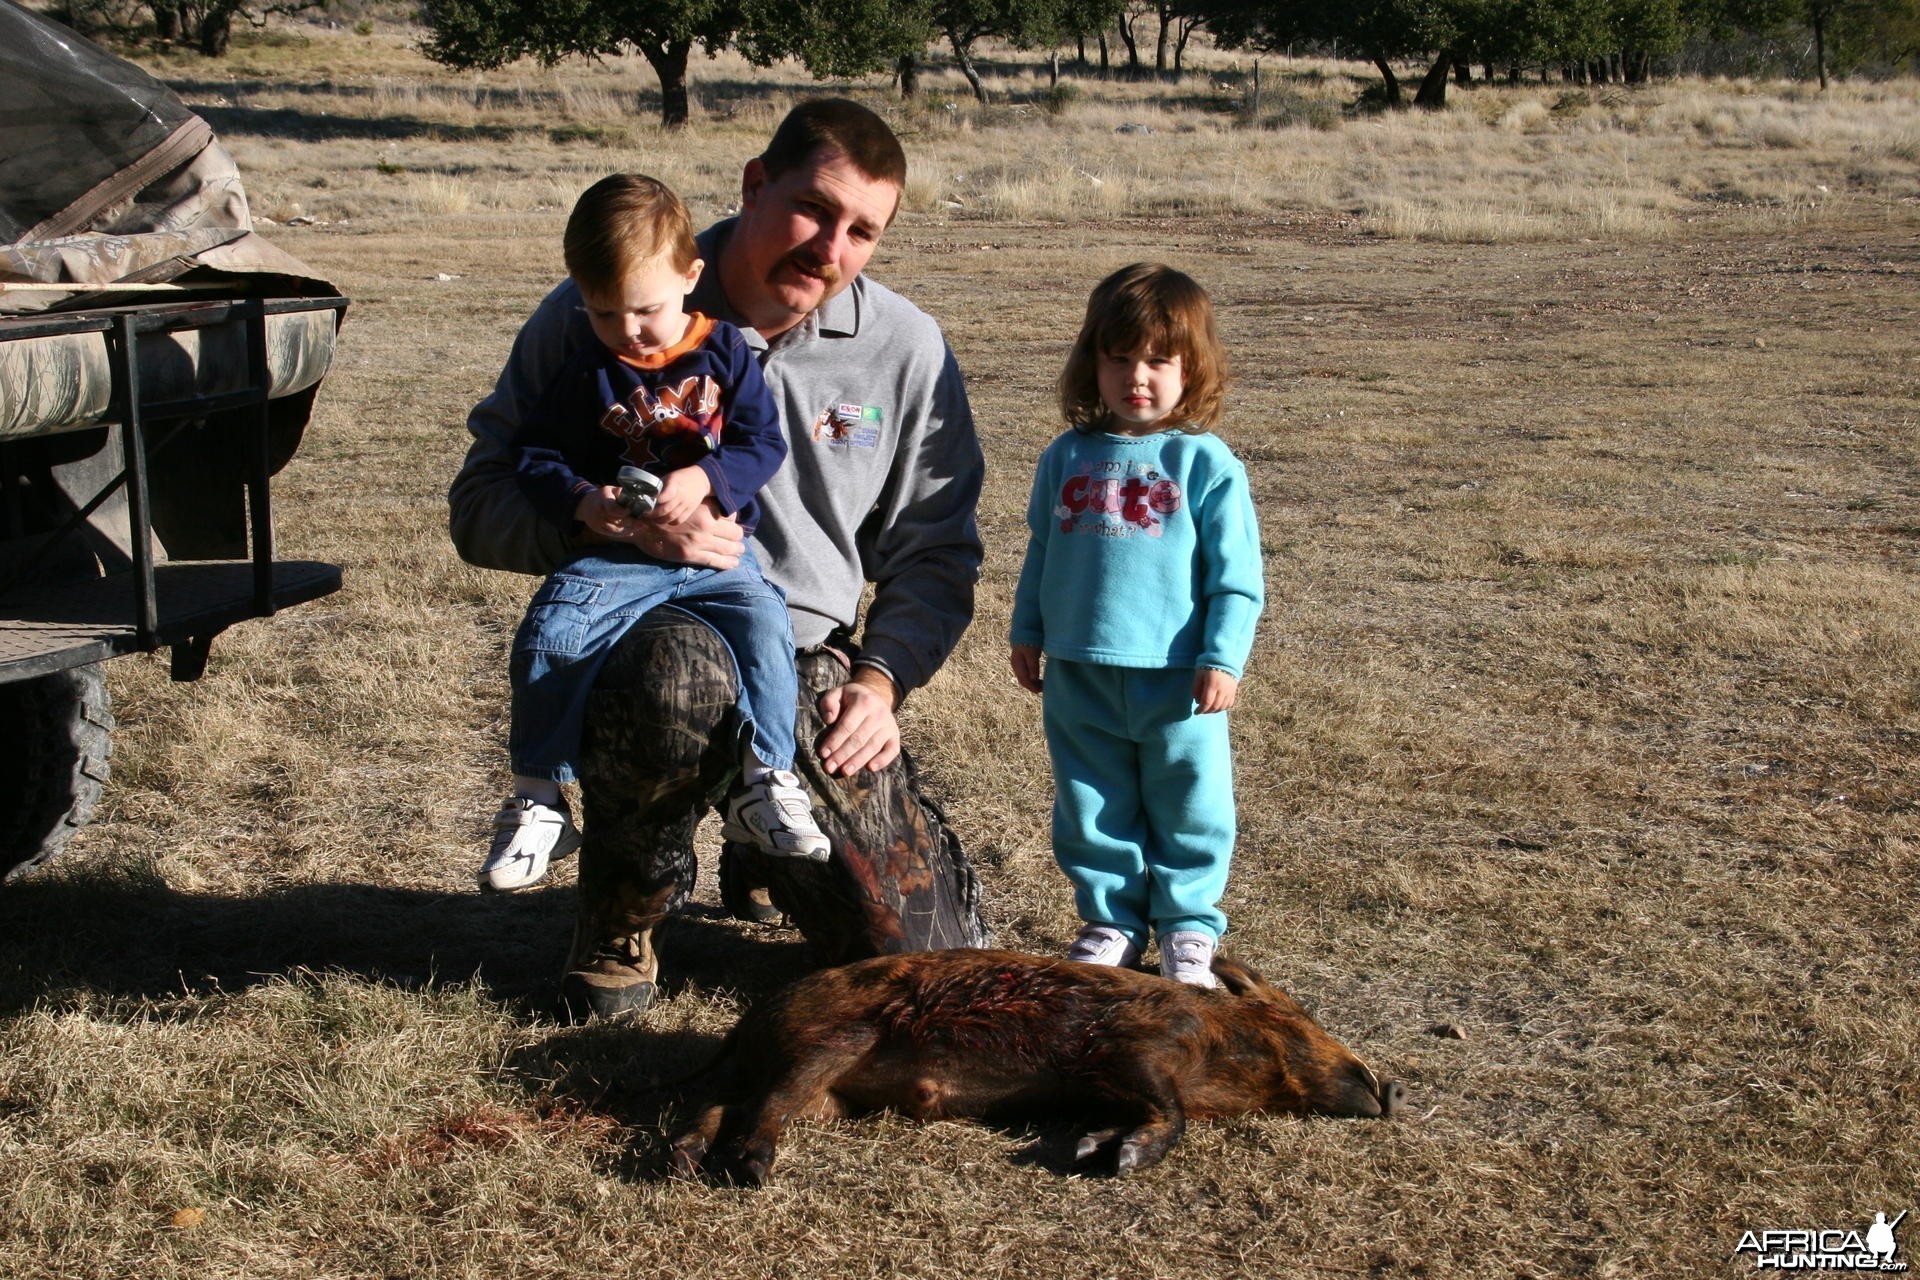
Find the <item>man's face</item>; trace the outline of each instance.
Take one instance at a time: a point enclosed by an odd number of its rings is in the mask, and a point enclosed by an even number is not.
[[[847,286],[865,266],[896,209],[901,190],[892,183],[867,177],[837,150],[820,149],[809,162],[772,180],[757,158],[747,164],[743,184],[742,211],[725,255],[722,278],[731,302],[764,337],[784,332]]]
[[[581,297],[597,339],[612,353],[634,359],[656,355],[678,343],[687,332],[688,320],[684,308],[685,298],[697,282],[704,264],[697,258],[687,272],[680,272],[663,253],[629,272],[606,291],[580,288]]]

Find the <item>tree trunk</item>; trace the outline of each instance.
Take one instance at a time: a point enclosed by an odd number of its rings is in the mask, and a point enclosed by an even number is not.
[[[661,122],[663,127],[676,128],[686,126],[689,116],[687,68],[691,45],[690,40],[674,40],[662,46],[643,45],[640,50],[659,80],[661,91]]]
[[[1168,70],[1169,29],[1171,17],[1167,0],[1162,0],[1157,4],[1158,28],[1156,43],[1155,66],[1156,76],[1164,78]]]
[[[172,41],[177,39],[181,32],[181,17],[178,4],[173,0],[152,0],[150,7],[153,13],[156,38],[163,41]]]
[[[1403,105],[1403,98],[1399,81],[1387,59],[1383,55],[1376,53],[1371,59],[1383,77],[1385,102],[1388,107],[1398,109]]]
[[[903,98],[912,98],[917,94],[918,84],[918,64],[917,53],[911,52],[900,55],[896,69],[900,92]]]
[[[1060,61],[1058,48],[1049,51],[1049,90],[1057,89],[1059,79]]]
[[[1442,52],[1425,76],[1415,98],[1415,106],[1432,110],[1445,108],[1448,79],[1453,61],[1452,52]]]
[[[1105,32],[1101,31],[1098,38],[1099,59],[1099,77],[1104,80],[1110,77],[1110,51]]]
[[[197,33],[196,43],[199,51],[204,57],[223,57],[229,46],[233,13],[231,9],[216,6],[209,9],[202,18]]]
[[[965,78],[972,89],[978,102],[984,105],[987,101],[987,96],[979,74],[970,56],[971,36],[963,40],[959,32],[953,28],[948,28],[947,32],[952,50]]]
[[[1118,21],[1118,33],[1126,50],[1128,58],[1128,77],[1133,80],[1138,78],[1142,68],[1139,52],[1132,28],[1132,19],[1123,12]]]
[[[1088,66],[1087,47],[1084,32],[1076,36],[1077,53],[1076,64],[1083,72]]]
[[[1452,72],[1456,86],[1463,88],[1472,88],[1473,82],[1471,64],[1463,59],[1453,62]]]
[[[1825,40],[1824,36],[1825,16],[1824,11],[1817,5],[1812,8],[1811,21],[1814,38],[1818,84],[1823,92],[1828,86],[1827,68],[1825,57]]]
[[[1174,56],[1174,76],[1176,81],[1182,80],[1184,73],[1184,51],[1187,46],[1192,32],[1198,24],[1198,19],[1180,21]]]

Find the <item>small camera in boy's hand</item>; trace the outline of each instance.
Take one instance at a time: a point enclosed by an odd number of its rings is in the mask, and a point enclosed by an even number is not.
[[[660,478],[649,472],[633,466],[624,466],[619,469],[616,478],[619,491],[618,502],[634,519],[643,518],[651,514],[658,500],[662,485]]]

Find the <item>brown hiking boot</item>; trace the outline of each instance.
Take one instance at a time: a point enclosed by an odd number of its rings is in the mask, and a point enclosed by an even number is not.
[[[608,942],[562,976],[561,998],[570,1020],[577,1022],[645,1011],[656,999],[657,962],[641,937],[626,937]]]
[[[780,925],[785,919],[785,913],[773,903],[763,870],[756,863],[759,853],[750,846],[730,841],[723,843],[719,871],[719,884],[723,906],[734,919],[769,926]]]

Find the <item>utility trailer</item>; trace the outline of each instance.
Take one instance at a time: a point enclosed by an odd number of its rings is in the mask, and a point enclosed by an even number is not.
[[[198,679],[220,630],[339,590],[337,565],[277,557],[269,482],[298,449],[347,304],[324,280],[255,234],[234,165],[205,124],[161,84],[50,20],[0,0],[0,876],[9,879],[55,855],[91,813],[106,778],[113,720],[99,664],[112,657],[169,648],[174,679]]]

